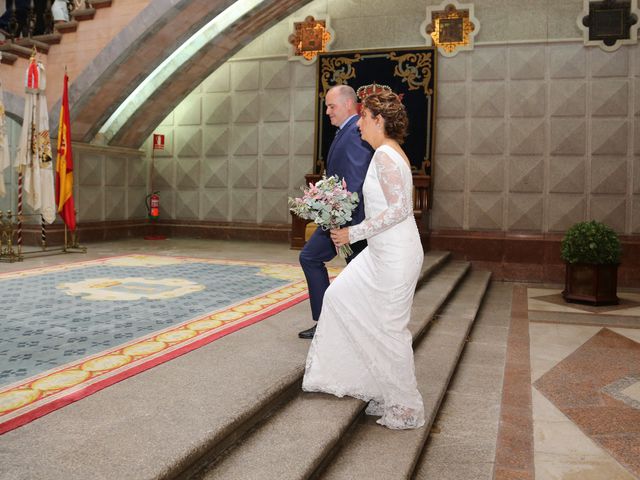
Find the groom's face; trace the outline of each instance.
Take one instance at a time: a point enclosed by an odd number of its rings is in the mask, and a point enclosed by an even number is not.
[[[326,113],[330,120],[330,122],[333,126],[338,127],[350,116],[349,114],[348,101],[335,90],[330,90],[326,96]]]

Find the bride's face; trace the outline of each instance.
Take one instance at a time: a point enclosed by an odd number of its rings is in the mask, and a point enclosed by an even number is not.
[[[373,141],[380,130],[380,120],[376,120],[371,111],[366,108],[362,108],[361,112],[360,117],[357,123],[360,130],[362,139],[369,143],[369,144],[373,144],[372,140]]]

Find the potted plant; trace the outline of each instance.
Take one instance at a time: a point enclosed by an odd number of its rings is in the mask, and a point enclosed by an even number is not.
[[[565,289],[562,293],[564,300],[571,302],[586,302],[594,305],[615,304],[619,302],[617,295],[617,272],[621,254],[621,245],[617,234],[609,227],[602,223],[595,221],[585,221],[574,224],[566,233],[561,244],[561,257],[566,263]]]

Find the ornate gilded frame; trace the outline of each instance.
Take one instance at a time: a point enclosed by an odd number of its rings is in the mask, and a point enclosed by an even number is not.
[[[426,19],[421,25],[421,34],[426,40],[428,45],[435,45],[442,56],[450,57],[454,56],[460,51],[474,49],[474,38],[480,29],[480,24],[474,13],[474,4],[460,4],[454,0],[448,0],[437,6],[427,6],[426,11]]]

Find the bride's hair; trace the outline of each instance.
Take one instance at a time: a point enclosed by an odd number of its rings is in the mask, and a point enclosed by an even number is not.
[[[405,107],[400,100],[399,96],[392,92],[383,91],[379,93],[373,93],[364,98],[363,104],[364,108],[368,109],[374,116],[380,115],[384,120],[384,124],[385,136],[395,140],[401,145],[408,134],[408,119]]]

